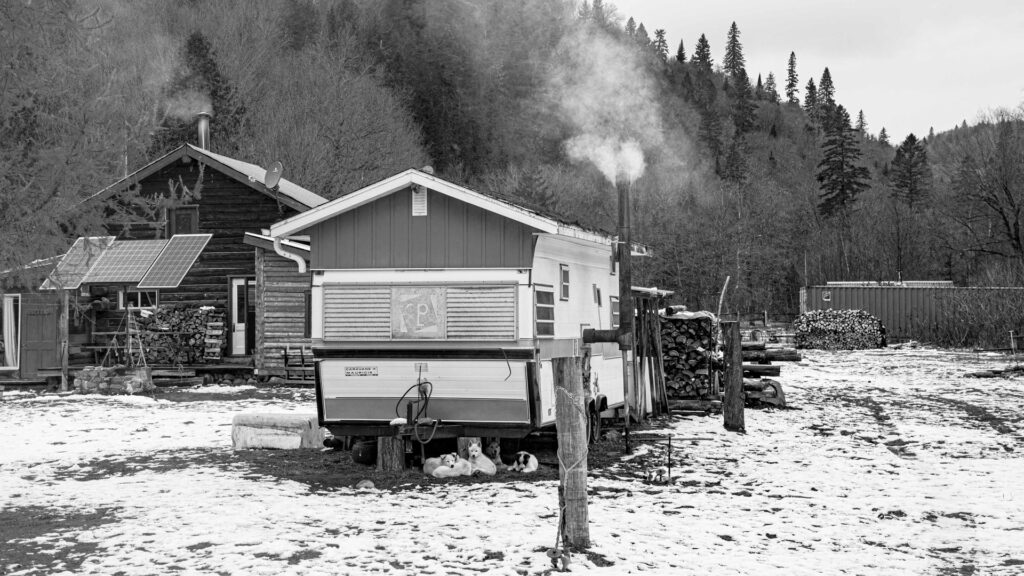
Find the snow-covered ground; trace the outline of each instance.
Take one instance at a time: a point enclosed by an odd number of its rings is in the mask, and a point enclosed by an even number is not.
[[[792,410],[746,412],[746,435],[724,432],[720,417],[677,419],[643,436],[673,438],[673,484],[647,484],[642,476],[650,466],[665,463],[666,441],[655,442],[591,477],[590,529],[595,555],[573,557],[574,573],[743,574],[1023,574],[1024,566],[1024,379],[963,379],[964,372],[1005,365],[1001,358],[928,350],[810,353],[800,364],[785,364],[781,378]],[[253,574],[537,574],[551,569],[544,550],[554,544],[556,521],[556,484],[501,476],[493,483],[431,483],[384,491],[323,487],[264,474],[230,452],[231,416],[244,411],[314,413],[312,394],[305,390],[243,390],[169,400],[140,397],[19,397],[0,399],[0,574],[110,573]]]

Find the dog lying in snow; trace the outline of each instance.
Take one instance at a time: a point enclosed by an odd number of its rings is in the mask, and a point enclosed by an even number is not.
[[[445,454],[437,458],[430,458],[424,464],[424,472],[436,478],[443,478],[467,475],[472,475],[472,466],[468,460],[460,458],[456,452],[450,454]]]
[[[515,461],[509,468],[509,470],[527,473],[537,471],[539,463],[536,457],[529,453],[524,451],[516,452]]]
[[[496,464],[486,456],[482,454],[482,450],[479,440],[471,440],[467,449],[472,472],[474,474],[478,472],[487,475],[493,475],[497,472]]]

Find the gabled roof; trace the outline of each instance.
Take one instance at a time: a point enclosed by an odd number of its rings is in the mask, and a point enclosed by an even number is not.
[[[264,185],[266,170],[262,167],[208,151],[186,143],[150,163],[124,178],[93,195],[89,199],[109,196],[134,184],[183,158],[188,157],[212,167],[259,192],[279,200],[284,204],[297,210],[302,211],[327,203],[326,199],[285,179],[281,178],[276,192],[268,191]]]
[[[421,186],[547,233],[560,235],[603,244],[612,244],[613,237],[605,233],[586,229],[574,223],[570,223],[519,205],[513,202],[477,192],[415,169],[410,169],[396,175],[272,225],[269,232],[271,237],[284,237],[296,234],[338,215],[414,185]]]

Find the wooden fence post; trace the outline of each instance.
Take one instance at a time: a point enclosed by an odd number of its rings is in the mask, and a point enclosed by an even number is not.
[[[725,346],[724,352],[725,368],[725,380],[723,404],[724,427],[730,431],[745,432],[744,412],[742,351],[741,338],[738,322],[722,322],[722,330]]]
[[[564,541],[577,551],[590,547],[588,519],[587,482],[587,417],[583,392],[581,357],[559,357],[552,360],[556,398],[556,421],[558,445],[560,488],[560,507],[564,507]]]
[[[60,392],[69,392],[69,337],[69,291],[61,288],[61,305],[60,309],[59,320],[60,355],[61,367]]]

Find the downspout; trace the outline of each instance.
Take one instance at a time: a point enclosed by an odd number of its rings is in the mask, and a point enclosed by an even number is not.
[[[293,261],[297,263],[299,273],[303,273],[307,272],[306,262],[304,257],[294,253],[285,250],[282,245],[282,239],[279,237],[275,237],[273,244],[275,253],[278,255]]]

